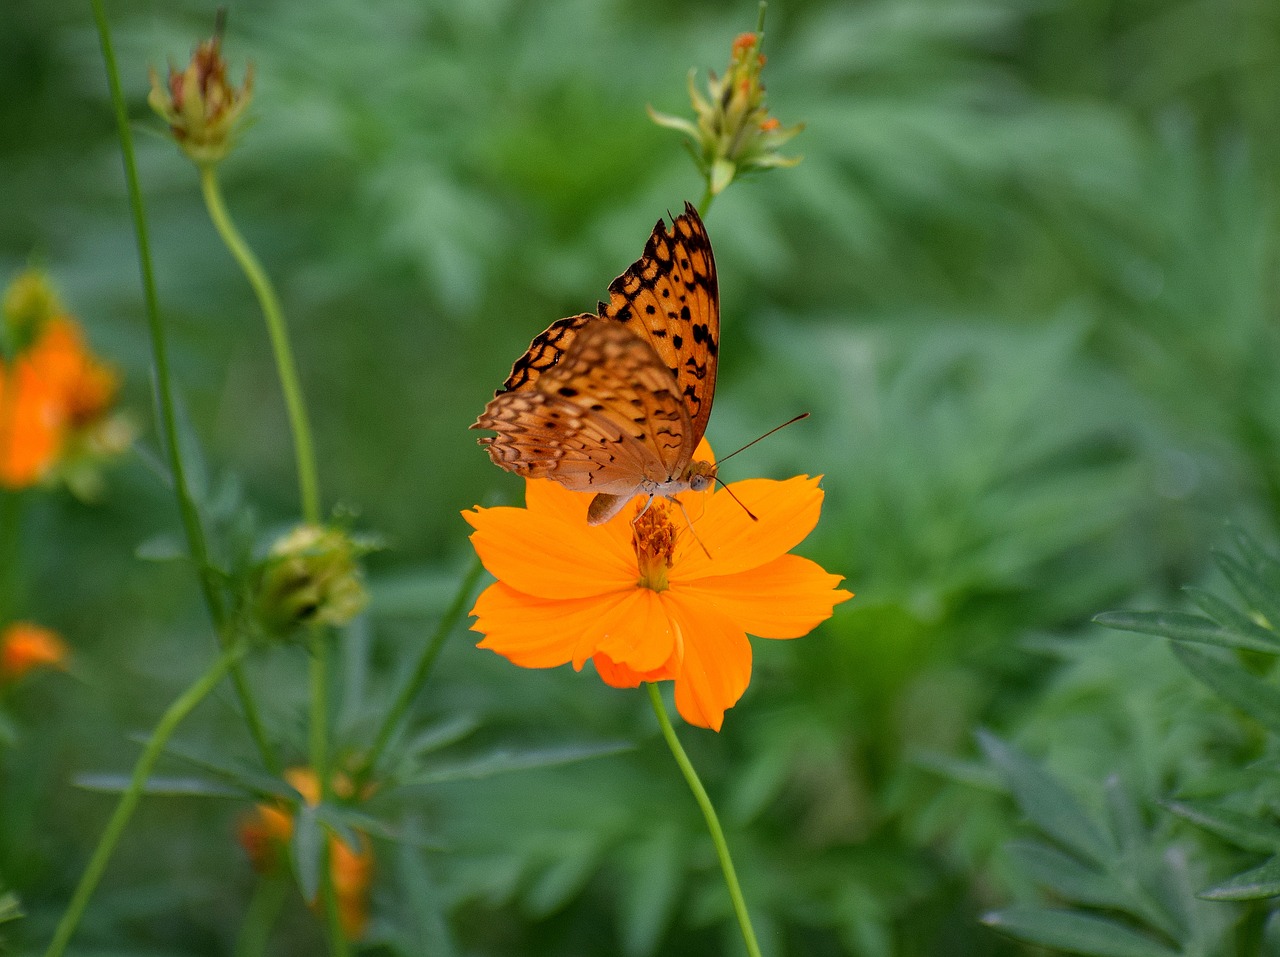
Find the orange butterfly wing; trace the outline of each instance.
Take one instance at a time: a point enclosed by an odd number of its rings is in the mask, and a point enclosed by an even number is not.
[[[619,324],[587,315],[586,322],[574,325],[572,343],[549,368],[531,362],[534,372],[522,388],[497,394],[474,425],[498,433],[480,440],[496,464],[526,478],[553,478],[572,490],[631,496],[643,481],[664,482],[686,465],[693,454],[691,422],[669,372],[650,347]]]
[[[574,491],[596,491],[589,516],[593,523],[606,520],[636,493],[669,494],[687,487],[695,470],[703,480],[715,467],[690,465],[710,414],[716,378],[719,336],[719,305],[715,264],[707,233],[695,209],[686,202],[685,213],[673,219],[670,233],[660,219],[646,244],[644,255],[610,284],[611,302],[599,304],[598,315],[582,314],[558,320],[536,337],[472,428],[493,429],[497,434],[480,440],[496,465],[527,478],[552,478]]]
[[[686,201],[684,214],[674,218],[670,234],[659,219],[641,257],[610,285],[611,301],[599,304],[599,315],[623,322],[637,335],[647,340],[674,377],[693,424],[692,444],[695,448],[705,432],[714,396],[720,335],[720,318],[717,274],[709,237],[695,208]]]

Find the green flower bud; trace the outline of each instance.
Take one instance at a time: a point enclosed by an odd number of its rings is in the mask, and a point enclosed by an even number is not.
[[[275,542],[261,568],[256,597],[258,618],[269,633],[283,637],[299,627],[315,623],[337,626],[346,625],[367,605],[368,597],[357,561],[363,550],[346,532],[330,527],[305,524],[298,526]]]

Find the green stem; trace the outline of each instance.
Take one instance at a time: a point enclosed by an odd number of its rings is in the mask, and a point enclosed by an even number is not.
[[[678,740],[668,716],[657,684],[650,682],[647,686],[654,711],[657,717],[665,740],[684,776],[703,814],[718,855],[729,893],[749,957],[760,957],[760,951],[736,874],[729,850],[715,810],[693,766]]]
[[[311,766],[319,781],[322,801],[330,794],[330,783],[328,779],[328,715],[327,711],[328,685],[328,636],[322,628],[318,627],[312,630],[309,643],[310,657],[310,707],[309,752]]]
[[[293,436],[303,519],[309,523],[318,524],[321,516],[319,487],[311,431],[299,380],[280,303],[269,278],[254,253],[236,228],[229,215],[222,197],[215,166],[211,164],[200,165],[201,186],[209,215],[221,238],[244,272],[258,299],[267,325]]]
[[[387,712],[357,775],[357,791],[375,773],[382,755],[404,716],[429,676],[443,644],[465,612],[468,601],[484,569],[478,558],[475,559],[464,577],[451,603],[442,616],[434,633],[426,645],[414,669],[401,688],[394,702]]]
[[[0,489],[0,626],[6,624],[16,616],[20,546],[21,514],[25,496],[21,490]]]
[[[91,0],[115,114],[138,254],[154,369],[153,399],[175,494],[191,557],[196,567],[205,603],[222,647],[227,648],[232,642],[233,633],[220,597],[217,573],[210,560],[203,527],[187,478],[179,441],[165,330],[158,303],[145,211],[139,183],[132,137],[109,26],[102,0]],[[247,725],[266,767],[274,773],[279,773],[280,765],[268,741],[238,659],[233,666],[232,678]]]
[[[710,173],[708,173],[704,194],[697,207],[700,218],[705,219],[709,210],[710,206],[716,195],[712,192]]]
[[[264,957],[272,929],[283,906],[291,885],[284,876],[277,874],[262,876],[258,881],[248,907],[235,948],[234,957]]]
[[[322,879],[321,888],[331,953],[336,957],[347,957],[350,949],[341,920],[341,916],[336,893],[332,878],[331,857],[330,848],[326,840],[322,855]]]
[[[328,742],[328,684],[329,634],[325,629],[316,628],[312,631],[310,643],[310,697],[311,707],[309,737],[310,763],[319,783],[321,804],[331,799],[332,791]],[[325,924],[331,952],[336,957],[345,957],[349,950],[342,926],[333,880],[331,858],[327,828],[320,853],[320,892]]]
[[[44,957],[60,957],[75,931],[116,846],[143,792],[143,788],[167,742],[180,723],[217,685],[228,672],[241,653],[239,646],[224,651],[214,664],[175,700],[161,717],[136,764],[131,778],[103,832],[46,952]]]

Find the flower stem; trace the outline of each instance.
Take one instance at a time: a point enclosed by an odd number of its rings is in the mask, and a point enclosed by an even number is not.
[[[102,0],[91,0],[115,115],[138,254],[154,371],[153,399],[173,487],[191,558],[196,567],[204,600],[223,649],[231,645],[233,632],[220,596],[217,573],[210,560],[202,522],[189,486],[179,440],[165,330],[160,314],[143,200],[139,184],[132,138],[109,26]],[[279,762],[267,738],[238,659],[232,664],[232,678],[246,723],[266,768],[279,774]]]
[[[123,793],[84,871],[44,957],[61,957],[75,930],[122,834],[142,794],[144,786],[168,740],[181,722],[219,683],[242,653],[241,647],[237,646],[224,651],[211,667],[180,695],[168,708],[156,726],[135,766],[129,785]]]
[[[328,698],[329,660],[329,632],[319,627],[313,629],[310,638],[310,705],[309,752],[311,766],[319,783],[321,804],[328,801],[333,791],[330,773]],[[330,950],[334,957],[342,957],[349,953],[338,910],[331,866],[331,854],[326,832],[320,854],[320,892]]]
[[[692,764],[677,738],[668,716],[657,683],[648,682],[647,687],[653,708],[658,720],[665,740],[684,776],[704,816],[719,859],[733,906],[748,954],[752,957],[761,957],[759,948],[724,835],[714,808]]]
[[[708,172],[704,194],[697,207],[700,218],[705,218],[715,197],[711,184],[711,176]]]
[[[268,276],[254,253],[232,222],[222,197],[215,164],[200,165],[201,188],[211,220],[223,241],[244,272],[258,299],[267,325],[293,436],[300,494],[302,516],[307,523],[318,524],[321,513],[317,473],[311,432],[302,392],[279,300]]]
[[[234,957],[264,957],[272,928],[282,909],[291,884],[281,875],[268,874],[260,878],[250,900],[235,948]]]
[[[405,682],[384,718],[357,776],[357,790],[375,773],[382,755],[408,709],[427,679],[445,641],[465,612],[468,600],[481,576],[483,567],[477,556],[463,578],[451,603],[442,616],[433,635],[426,645],[413,671]]]
[[[25,497],[22,491],[0,489],[0,626],[15,618],[17,601],[21,521],[22,509]]]

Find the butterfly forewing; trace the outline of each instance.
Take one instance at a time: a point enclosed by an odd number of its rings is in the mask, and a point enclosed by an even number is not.
[[[670,234],[660,219],[646,245],[644,255],[609,285],[610,302],[600,304],[600,315],[624,322],[634,333],[647,340],[677,382],[693,427],[692,442],[695,447],[704,434],[714,397],[720,329],[718,287],[714,257],[706,230],[694,207],[686,202],[684,214],[674,218]]]
[[[497,435],[480,439],[496,465],[528,478],[551,478],[576,491],[596,491],[588,517],[593,524],[608,520],[635,493],[671,495],[691,487],[694,474],[705,483],[711,466],[691,468],[693,453],[705,431],[714,395],[719,337],[719,307],[715,265],[709,240],[695,209],[686,202],[684,214],[674,219],[669,233],[660,220],[646,244],[644,255],[610,285],[610,302],[599,304],[599,315],[583,314],[558,320],[535,338],[473,427],[493,430]]]

